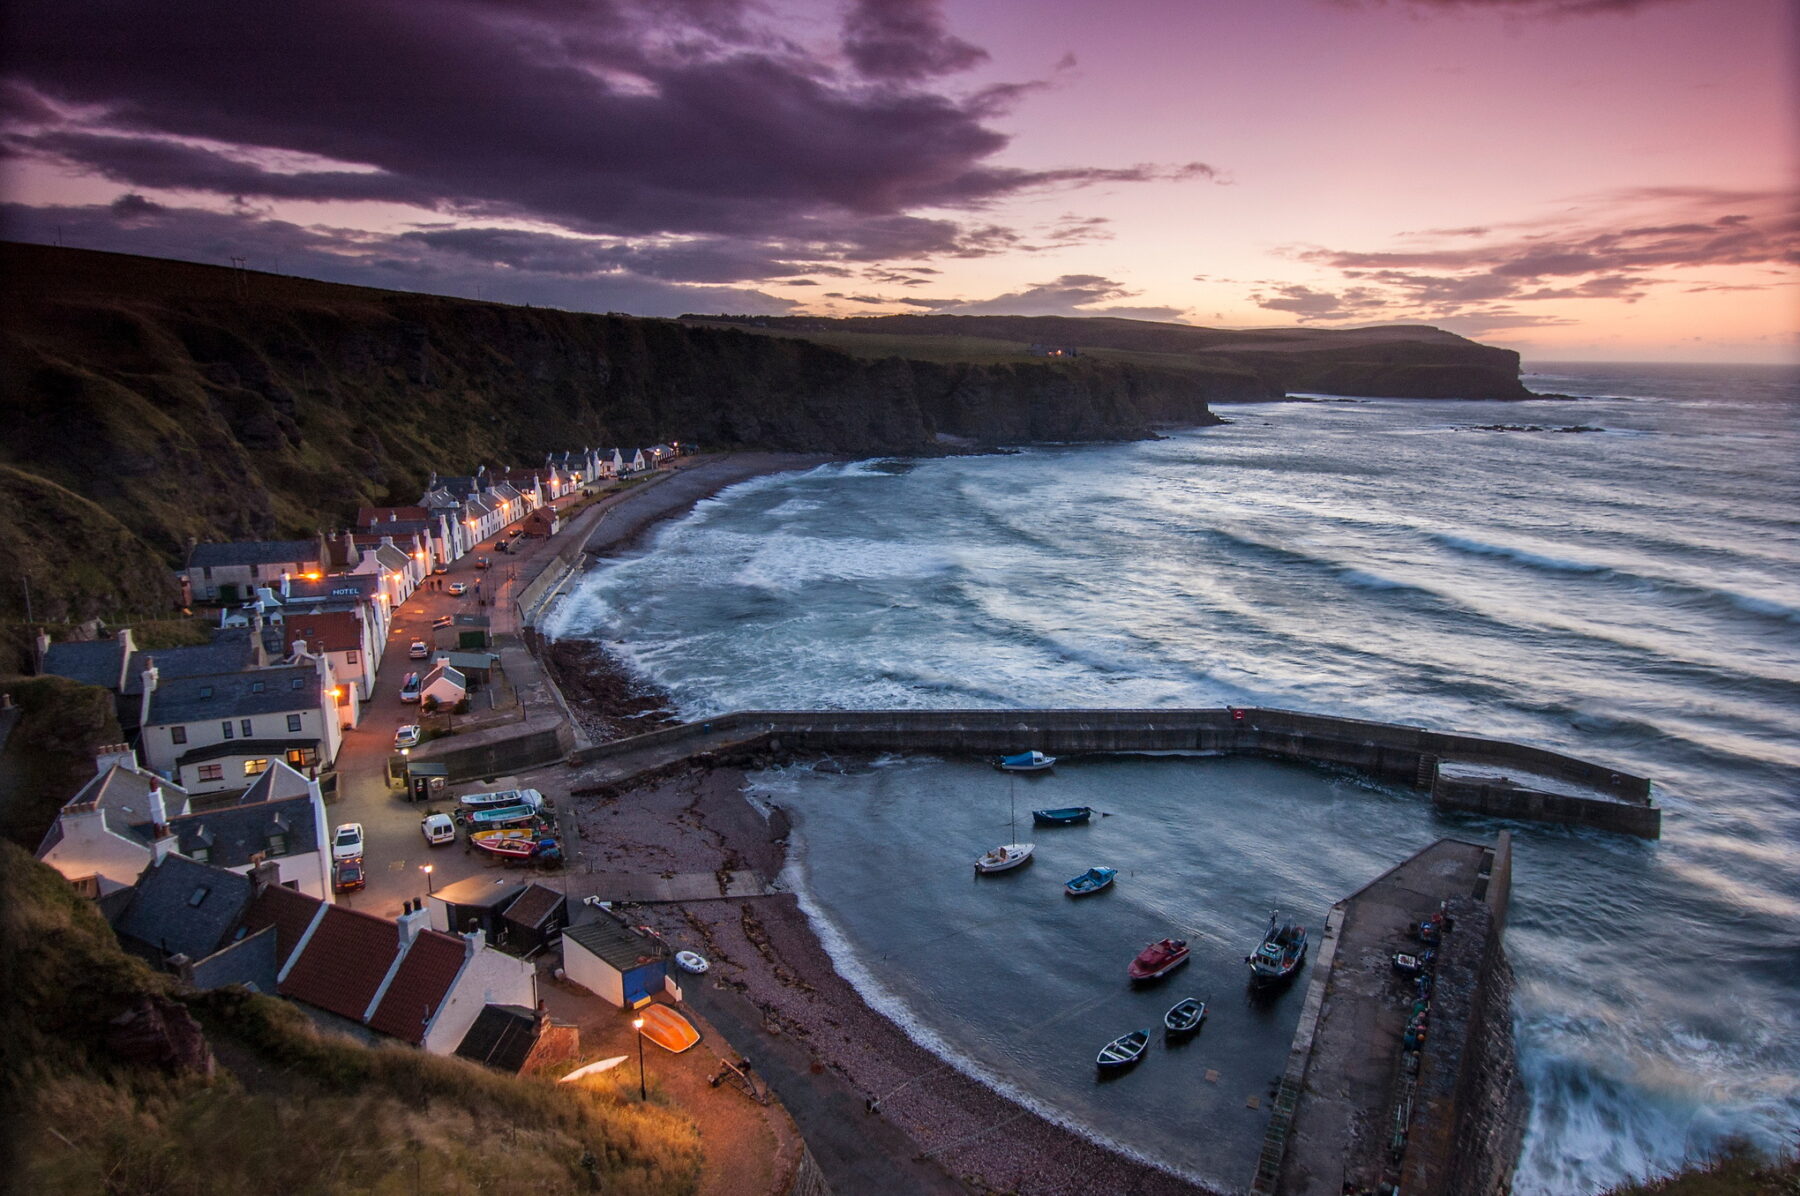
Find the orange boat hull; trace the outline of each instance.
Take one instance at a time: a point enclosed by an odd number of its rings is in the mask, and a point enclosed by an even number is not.
[[[640,1015],[645,1023],[641,1032],[646,1038],[673,1053],[681,1053],[699,1041],[699,1032],[688,1020],[675,1010],[666,1005],[652,1004],[641,1010]]]

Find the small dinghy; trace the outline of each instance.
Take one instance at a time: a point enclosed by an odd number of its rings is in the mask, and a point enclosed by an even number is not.
[[[1071,896],[1085,896],[1102,891],[1113,884],[1118,870],[1108,867],[1092,867],[1082,874],[1066,882],[1065,891]]]
[[[1102,1069],[1117,1069],[1133,1065],[1141,1059],[1149,1040],[1149,1030],[1140,1029],[1122,1036],[1106,1044],[1096,1056],[1096,1065]]]
[[[1188,960],[1190,950],[1185,940],[1166,938],[1146,947],[1128,966],[1128,977],[1137,983],[1161,978]]]
[[[1179,1036],[1193,1033],[1199,1029],[1206,1015],[1206,1003],[1190,997],[1182,1000],[1168,1010],[1163,1020],[1166,1031],[1171,1035]]]
[[[1042,826],[1062,826],[1082,824],[1089,821],[1094,811],[1089,806],[1036,810],[1032,811],[1034,824]]]
[[[710,965],[704,957],[695,952],[683,950],[675,952],[674,959],[678,967],[691,974],[703,974],[707,972]]]
[[[1002,771],[1015,772],[1032,772],[1048,770],[1056,764],[1056,758],[1035,750],[1002,757],[995,763]]]

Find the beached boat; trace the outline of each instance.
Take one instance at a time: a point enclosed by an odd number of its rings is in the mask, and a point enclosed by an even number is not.
[[[1141,1058],[1148,1044],[1149,1034],[1148,1029],[1140,1029],[1119,1037],[1102,1048],[1096,1058],[1096,1065],[1102,1069],[1123,1068],[1135,1063]]]
[[[1193,1033],[1199,1029],[1206,1016],[1206,1007],[1204,1002],[1190,997],[1182,1000],[1172,1007],[1165,1013],[1163,1021],[1166,1030],[1169,1034],[1177,1036]]]
[[[692,974],[705,974],[709,969],[709,963],[704,957],[695,952],[683,950],[675,952],[674,959],[678,967]]]
[[[1190,950],[1185,940],[1166,938],[1149,945],[1132,961],[1127,970],[1129,978],[1134,981],[1147,981],[1161,978],[1189,960]]]
[[[1304,961],[1307,950],[1308,936],[1305,926],[1280,921],[1278,913],[1272,913],[1268,927],[1259,947],[1245,959],[1251,970],[1253,983],[1270,983],[1291,978]]]
[[[472,810],[487,810],[522,805],[538,808],[545,804],[541,793],[535,789],[512,789],[485,793],[464,794],[456,799],[459,805]]]
[[[555,840],[540,837],[536,831],[528,828],[507,828],[473,832],[469,837],[471,845],[482,851],[508,859],[523,860],[537,859],[548,851],[561,852]]]
[[[1003,771],[1014,772],[1034,772],[1048,770],[1056,764],[1056,758],[1035,750],[999,758],[995,765]]]
[[[1064,808],[1032,810],[1034,824],[1044,826],[1063,826],[1087,823],[1093,814],[1091,807],[1081,806]]]
[[[684,1016],[669,1006],[658,1004],[650,1004],[639,1011],[638,1015],[643,1021],[641,1033],[652,1042],[674,1053],[685,1051],[699,1041],[699,1032]]]
[[[516,804],[511,806],[463,811],[459,811],[464,824],[477,831],[516,826],[530,822],[539,816],[539,811],[530,805]]]
[[[1072,896],[1085,896],[1102,891],[1113,884],[1118,870],[1108,867],[1092,867],[1082,874],[1066,882],[1065,891]]]
[[[1034,844],[1009,843],[998,846],[984,853],[975,860],[974,866],[977,873],[993,873],[1009,870],[1025,863],[1031,858],[1035,848]]]

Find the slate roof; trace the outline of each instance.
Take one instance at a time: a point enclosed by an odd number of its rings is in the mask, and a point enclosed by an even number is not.
[[[340,574],[317,579],[290,579],[288,605],[316,600],[335,600],[369,598],[380,591],[380,579],[368,574],[353,575]]]
[[[211,956],[195,962],[191,981],[197,989],[208,990],[235,984],[245,984],[262,993],[273,994],[277,991],[280,960],[277,933],[270,927],[221,948]]]
[[[484,1007],[455,1051],[456,1055],[515,1075],[522,1069],[538,1039],[537,1019],[533,1011],[520,1006],[488,1004]]]
[[[417,1045],[423,1041],[425,1030],[454,985],[467,955],[466,943],[460,937],[433,930],[421,930],[412,943],[376,1009],[367,1022],[370,1028]]]
[[[197,961],[218,950],[241,920],[254,894],[254,882],[248,877],[221,867],[201,864],[172,853],[146,869],[137,882],[131,903],[113,925],[118,935],[164,955],[184,954]]]
[[[196,544],[189,554],[186,567],[188,571],[209,567],[213,568],[270,564],[318,565],[320,559],[318,541],[310,539],[294,541],[257,541]]]
[[[96,803],[108,830],[148,845],[151,841],[146,829],[150,818],[149,792],[154,776],[115,764],[105,772],[94,776],[63,808]],[[165,802],[165,812],[173,817],[188,801],[187,791],[167,782],[160,782]],[[63,839],[60,821],[53,824],[37,851],[40,857]]]
[[[176,835],[179,852],[191,856],[196,849],[207,848],[209,864],[227,868],[247,866],[256,853],[268,853],[270,836],[283,835],[286,839],[286,855],[298,855],[320,850],[324,828],[318,823],[309,785],[304,778],[283,763],[275,762],[233,803],[205,808],[170,820],[170,830]]]
[[[85,684],[116,690],[120,681],[120,672],[123,661],[123,647],[115,637],[106,640],[52,644],[45,654],[41,670],[44,674],[64,677]]]
[[[244,915],[243,926],[246,934],[253,934],[267,927],[273,927],[276,935],[277,970],[287,960],[325,904],[319,899],[282,885],[270,885],[254,897]]]
[[[464,674],[490,670],[497,666],[493,654],[482,652],[468,652],[444,650],[435,654],[434,661],[441,662]]]
[[[254,653],[250,627],[218,629],[209,644],[184,646],[151,651],[140,650],[133,654],[121,693],[132,696],[142,696],[142,672],[152,660],[158,670],[159,688],[166,682],[180,678],[238,672],[253,667]]]
[[[564,939],[572,940],[622,973],[643,964],[667,958],[668,949],[657,940],[638,934],[611,918],[603,919],[564,929]]]
[[[478,875],[447,885],[439,885],[432,896],[448,905],[481,908],[503,907],[522,892],[523,886],[517,881]]]
[[[144,725],[152,726],[317,709],[321,706],[320,678],[313,665],[296,665],[229,673],[161,679],[150,699],[150,709]]]
[[[403,506],[401,507],[359,507],[356,516],[356,523],[359,528],[371,529],[377,527],[386,529],[403,522],[424,520],[429,516],[424,506]]]
[[[427,690],[440,680],[446,680],[451,684],[466,691],[468,687],[467,679],[456,669],[440,661],[430,671],[421,683],[421,690]]]
[[[360,1022],[400,952],[396,923],[338,905],[330,905],[278,991],[282,994]]]
[[[559,908],[564,906],[566,899],[561,893],[544,885],[534,882],[529,884],[514,903],[507,907],[503,915],[504,919],[524,927],[535,930],[542,926]]]

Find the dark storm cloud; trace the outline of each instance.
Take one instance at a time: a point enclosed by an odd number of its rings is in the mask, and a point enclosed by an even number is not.
[[[1137,292],[1129,291],[1119,282],[1099,275],[1075,274],[982,301],[944,303],[941,310],[963,314],[986,314],[1104,316],[1135,319],[1171,321],[1181,319],[1184,309],[1168,307],[1144,307],[1120,305],[1113,301],[1134,296]]]
[[[987,59],[987,52],[948,34],[938,0],[857,0],[847,14],[843,44],[846,55],[862,74],[871,78],[913,82],[970,68]]]

